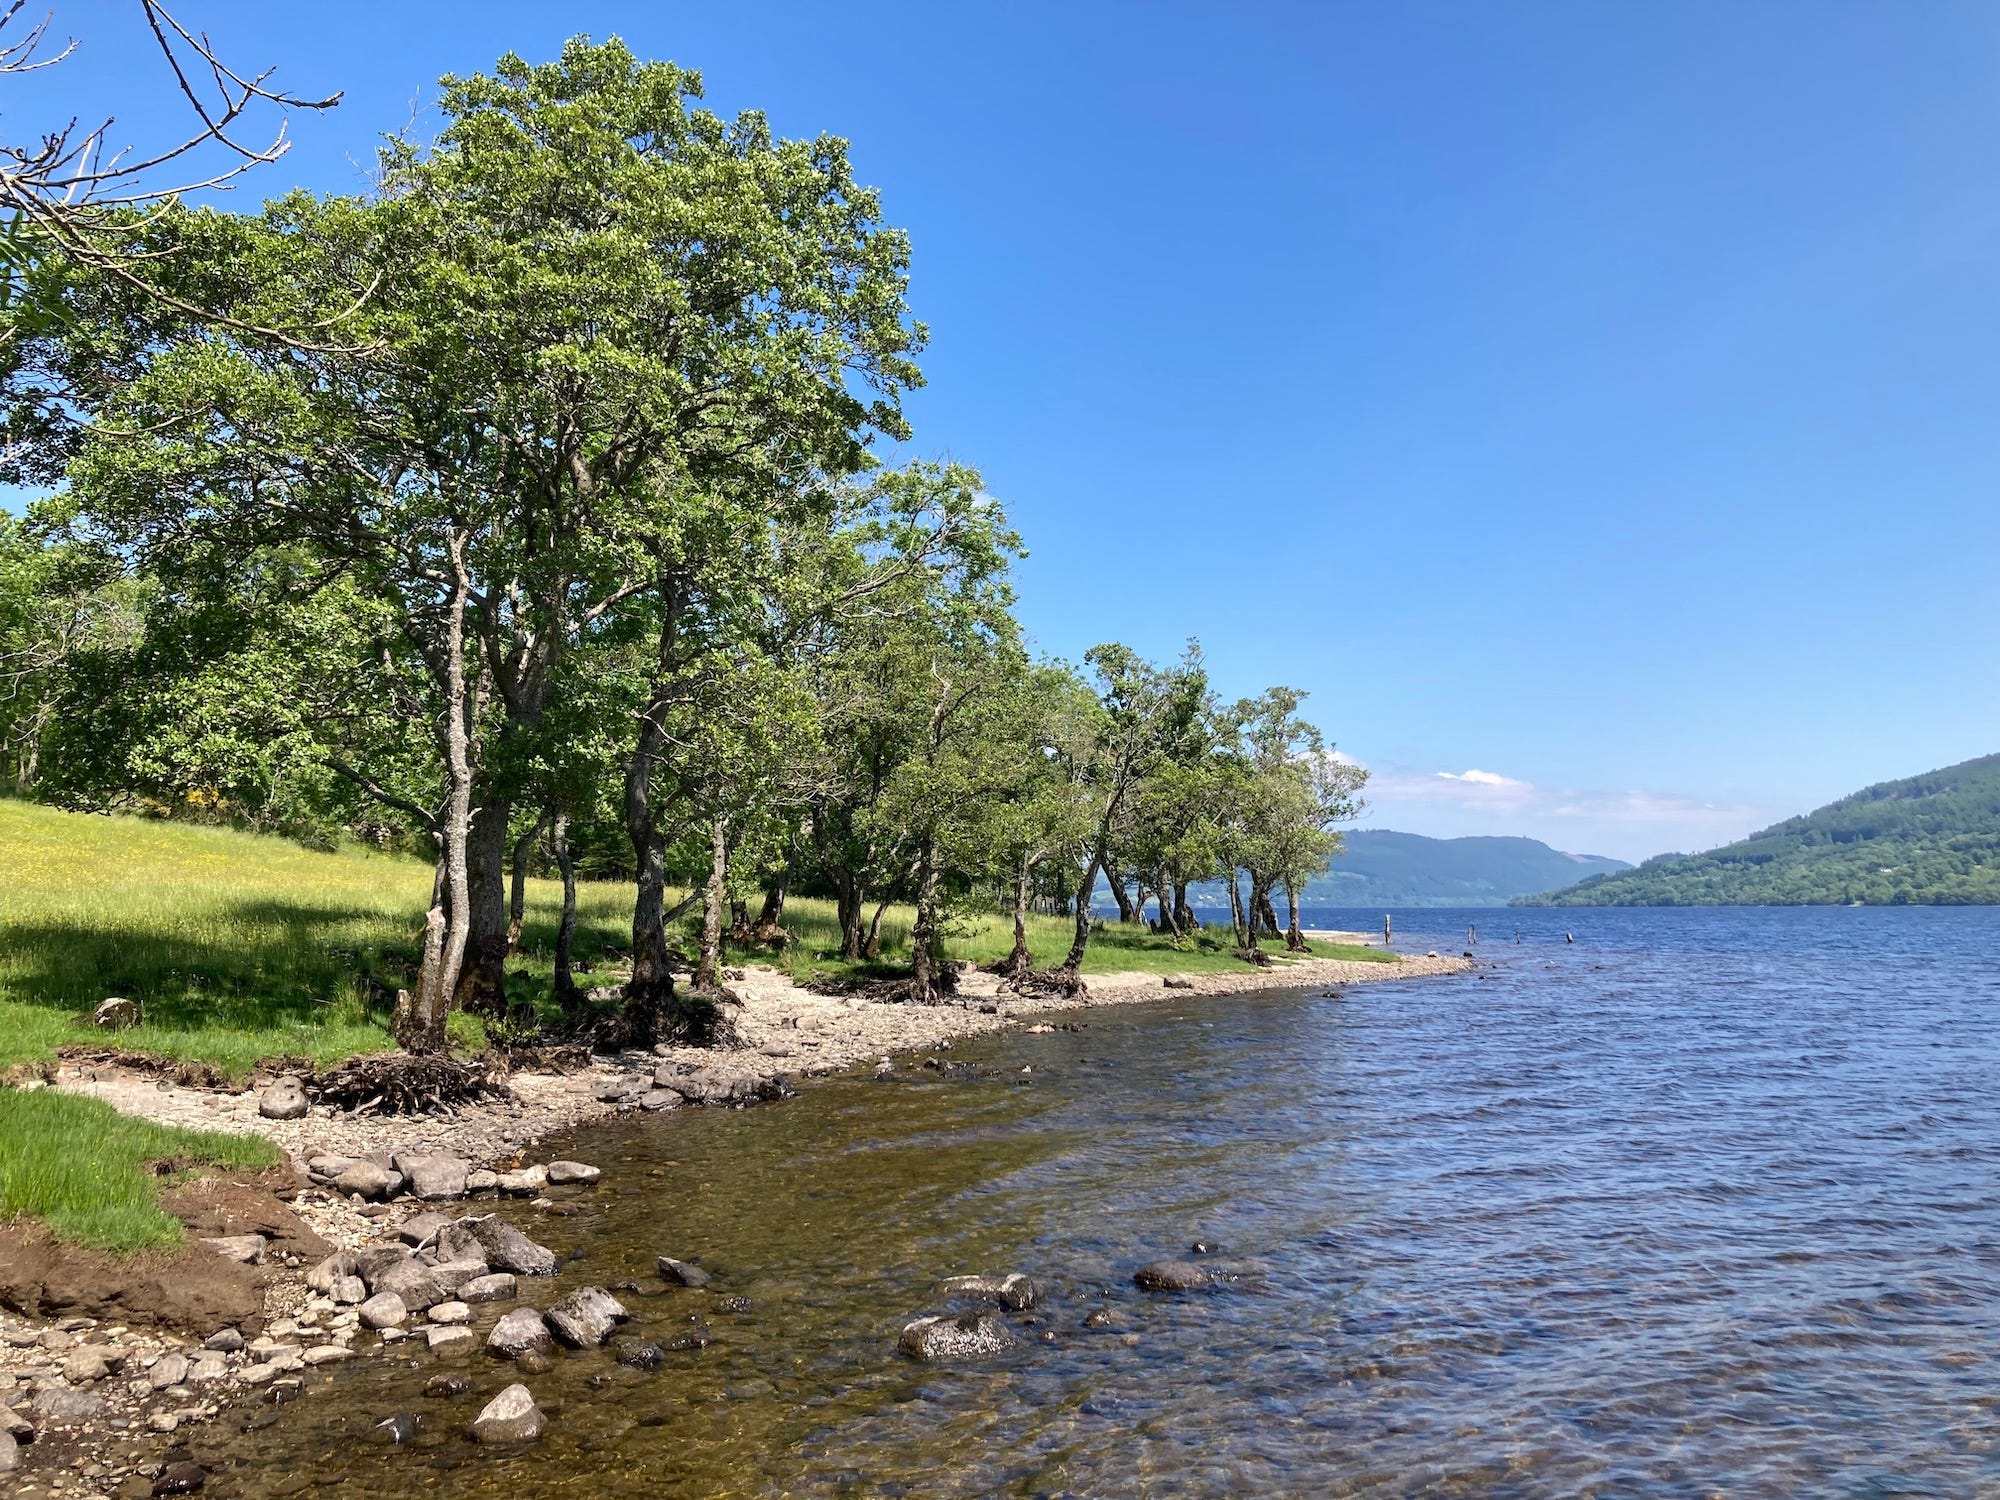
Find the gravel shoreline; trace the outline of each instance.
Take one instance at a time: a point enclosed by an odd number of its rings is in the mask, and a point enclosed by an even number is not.
[[[1174,975],[1128,972],[1088,976],[1085,996],[1073,998],[1003,994],[994,975],[965,971],[954,1003],[927,1007],[805,991],[776,970],[758,966],[727,972],[740,1047],[723,1052],[672,1046],[599,1058],[571,1073],[517,1072],[508,1078],[515,1097],[426,1118],[338,1116],[319,1106],[299,1120],[272,1120],[258,1114],[262,1079],[240,1093],[184,1087],[117,1064],[64,1063],[51,1087],[101,1098],[122,1112],[188,1128],[264,1134],[288,1154],[294,1183],[271,1194],[272,1208],[336,1251],[380,1244],[421,1213],[484,1213],[497,1201],[492,1191],[456,1201],[365,1202],[332,1188],[323,1169],[326,1158],[446,1156],[500,1171],[522,1168],[537,1141],[623,1110],[738,1104],[778,1095],[793,1081],[869,1065],[891,1072],[899,1055],[924,1053],[1066,1012],[1276,989],[1314,988],[1448,975],[1474,969],[1472,959],[1428,954],[1383,962],[1307,959],[1238,972]],[[306,1393],[308,1375],[353,1353],[377,1353],[376,1336],[357,1326],[352,1310],[307,1287],[308,1265],[287,1254],[265,1264],[264,1310],[207,1357],[212,1377],[195,1386],[159,1383],[155,1371],[177,1370],[217,1329],[145,1329],[114,1318],[0,1316],[0,1460],[18,1436],[11,1493],[54,1496],[149,1495],[159,1460],[143,1453],[180,1429],[214,1418],[237,1402]],[[579,1188],[516,1187],[515,1206],[562,1215]]]

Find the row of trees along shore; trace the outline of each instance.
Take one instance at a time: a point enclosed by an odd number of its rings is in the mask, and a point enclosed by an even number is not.
[[[17,789],[67,805],[220,817],[321,842],[357,835],[434,854],[437,872],[416,975],[393,1021],[406,1049],[442,1049],[451,1008],[498,1012],[527,869],[558,871],[566,890],[554,995],[572,1032],[627,1044],[710,1034],[724,941],[781,943],[788,892],[831,895],[847,959],[875,958],[886,905],[914,906],[910,999],[929,1003],[952,988],[942,937],[954,912],[995,902],[1014,913],[1013,981],[1074,991],[1100,880],[1125,921],[1154,920],[1170,940],[1191,930],[1190,884],[1221,878],[1241,950],[1272,934],[1299,946],[1298,889],[1327,863],[1361,784],[1282,689],[1227,703],[1212,689],[1196,646],[1166,665],[1102,644],[1078,666],[1035,658],[1014,616],[1009,574],[1022,545],[976,471],[956,462],[881,463],[874,448],[912,439],[902,409],[926,335],[907,304],[909,248],[836,139],[782,140],[756,112],[725,119],[701,107],[699,75],[577,38],[555,63],[444,79],[434,140],[390,139],[365,196],[285,195],[246,215],[167,202],[104,209],[85,241],[117,252],[78,256],[49,237],[10,261],[8,346],[8,479],[47,493],[21,520],[0,516],[0,754]],[[593,1006],[570,977],[578,871],[634,880],[630,980],[617,1006]],[[1031,970],[1024,919],[1035,906],[1074,913],[1075,943],[1055,970]],[[673,935],[697,908],[700,935],[683,959]]]

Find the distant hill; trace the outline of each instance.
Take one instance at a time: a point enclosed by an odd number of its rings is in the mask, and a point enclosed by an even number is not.
[[[1343,907],[1500,906],[1512,898],[1569,885],[1581,877],[1631,869],[1627,863],[1603,857],[1563,853],[1535,840],[1519,837],[1469,837],[1441,839],[1385,830],[1355,830],[1345,834],[1345,847],[1328,874],[1314,879],[1301,895],[1302,905]]]
[[[1594,878],[1562,890],[1522,898],[1523,905],[1661,905],[2000,904],[2000,755],[1991,755],[1903,780],[1874,785],[1807,815],[1786,820],[1739,842],[1698,855],[1661,855],[1623,874]]]

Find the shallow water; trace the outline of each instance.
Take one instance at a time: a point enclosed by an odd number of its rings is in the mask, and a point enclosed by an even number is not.
[[[559,1287],[647,1276],[658,1253],[698,1259],[717,1276],[711,1289],[625,1296],[636,1337],[659,1338],[702,1316],[716,1341],[643,1375],[601,1354],[567,1356],[530,1386],[553,1415],[547,1439],[518,1454],[476,1449],[463,1426],[511,1372],[483,1357],[461,1364],[475,1391],[455,1403],[418,1394],[438,1363],[371,1361],[311,1377],[318,1395],[195,1441],[218,1495],[780,1495],[1939,1494],[2000,1493],[2000,1200],[1994,1082],[2000,1043],[2000,910],[1406,912],[1400,945],[1459,950],[1468,919],[1481,925],[1478,976],[1084,1012],[1079,1031],[997,1038],[945,1054],[975,1070],[821,1082],[791,1101],[750,1111],[630,1117],[551,1144],[605,1168],[605,1180],[567,1220],[515,1213],[537,1238],[580,1253]],[[929,1287],[948,1273],[1026,1269],[1053,1289],[1045,1318],[1011,1355],[963,1368],[919,1368],[892,1352],[902,1322],[940,1308]],[[1217,1293],[1147,1298],[1130,1272],[1199,1238],[1238,1279]],[[423,1413],[421,1437],[400,1449],[368,1441],[371,1422],[399,1410]],[[1380,913],[1321,913],[1335,925],[1379,927]],[[1113,1309],[1112,1329],[1083,1329],[1097,1307]]]

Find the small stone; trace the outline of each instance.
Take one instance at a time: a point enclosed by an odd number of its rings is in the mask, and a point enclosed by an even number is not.
[[[203,1238],[201,1243],[225,1258],[245,1265],[258,1265],[262,1263],[268,1243],[263,1236],[258,1234]]]
[[[77,1341],[71,1334],[58,1328],[50,1328],[42,1331],[37,1337],[36,1342],[40,1348],[52,1352],[62,1352],[75,1346]]]
[[[428,1397],[443,1399],[454,1399],[470,1393],[472,1383],[464,1376],[453,1374],[439,1374],[430,1378],[423,1388],[423,1394]]]
[[[161,1411],[149,1414],[147,1425],[151,1431],[163,1434],[170,1434],[176,1430],[183,1420],[180,1413]]]
[[[76,1387],[94,1383],[105,1378],[112,1371],[101,1346],[84,1345],[71,1353],[63,1364],[63,1377]]]
[[[246,1342],[241,1332],[233,1327],[225,1327],[210,1335],[203,1343],[203,1350],[224,1353],[241,1353],[246,1346]]]
[[[152,1483],[151,1492],[154,1496],[167,1496],[191,1494],[201,1490],[205,1484],[206,1472],[200,1465],[187,1459],[166,1464]]]
[[[445,1326],[468,1324],[472,1315],[470,1309],[463,1301],[451,1301],[433,1306],[426,1314],[432,1323]]]
[[[601,1170],[596,1166],[574,1161],[558,1161],[549,1163],[546,1169],[546,1180],[551,1185],[583,1185],[596,1183],[601,1176]]]
[[[302,1080],[290,1074],[278,1078],[264,1092],[259,1101],[259,1114],[265,1118],[282,1121],[301,1119],[309,1112],[309,1103]]]
[[[192,1385],[211,1383],[227,1377],[228,1367],[224,1356],[220,1351],[204,1350],[191,1359],[183,1384]]]
[[[315,1367],[353,1357],[354,1350],[339,1344],[326,1344],[307,1349],[303,1355],[303,1362],[306,1366]]]
[[[8,1433],[0,1433],[0,1473],[11,1472],[19,1467],[21,1458],[19,1445],[15,1437]]]
[[[101,1002],[92,1013],[93,1024],[102,1030],[117,1031],[141,1024],[142,1018],[139,1006],[128,998],[112,997]]]
[[[491,1214],[461,1219],[453,1229],[468,1233],[482,1248],[489,1269],[533,1276],[553,1274],[558,1265],[554,1252],[534,1242],[516,1228]]]
[[[482,1443],[506,1443],[534,1441],[545,1431],[546,1419],[534,1402],[532,1395],[524,1385],[516,1384],[506,1388],[484,1407],[472,1424],[472,1436]]]
[[[103,1407],[103,1398],[93,1393],[59,1386],[51,1386],[38,1392],[31,1400],[33,1409],[52,1421],[68,1422],[85,1420],[99,1415]]]
[[[350,1306],[359,1305],[367,1300],[369,1294],[365,1283],[359,1276],[346,1276],[339,1279],[333,1286],[333,1300],[337,1303]]]
[[[171,1352],[162,1356],[149,1373],[148,1380],[153,1389],[162,1390],[181,1383],[186,1379],[189,1369],[189,1359],[179,1352]]]
[[[492,1191],[497,1187],[498,1174],[490,1170],[482,1169],[469,1172],[466,1185],[468,1193],[475,1193]]]
[[[710,1273],[696,1265],[667,1256],[661,1256],[656,1259],[659,1274],[671,1283],[690,1288],[699,1288],[708,1285],[713,1279]]]
[[[409,1318],[409,1308],[400,1295],[392,1291],[384,1291],[371,1297],[359,1306],[359,1321],[363,1327],[374,1330],[400,1326]]]
[[[648,1372],[654,1372],[661,1368],[664,1362],[664,1351],[656,1344],[643,1342],[619,1346],[615,1351],[619,1363]]]

